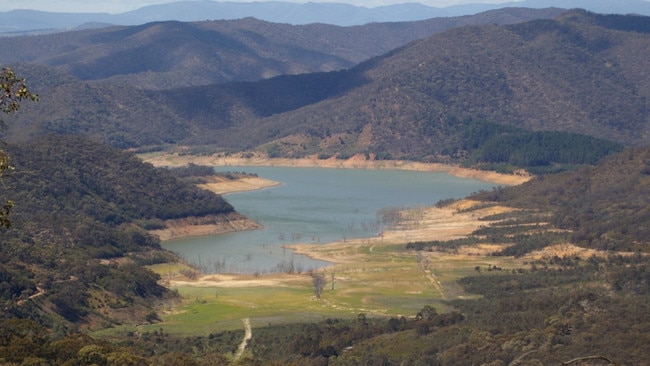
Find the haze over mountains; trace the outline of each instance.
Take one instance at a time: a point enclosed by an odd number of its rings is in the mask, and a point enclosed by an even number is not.
[[[88,75],[120,69],[123,75],[104,74],[105,81],[78,82],[45,66],[26,66],[23,73],[41,89],[42,101],[18,116],[20,122],[8,132],[13,139],[24,139],[52,132],[88,135],[120,148],[149,147],[166,144],[211,145],[231,151],[259,148],[276,156],[299,157],[316,155],[344,157],[359,153],[387,157],[429,161],[459,161],[473,155],[476,161],[494,161],[485,157],[494,146],[503,146],[503,139],[518,132],[520,153],[538,151],[525,144],[548,138],[537,134],[542,131],[572,133],[629,145],[644,145],[649,138],[648,102],[650,83],[648,76],[648,17],[603,15],[574,10],[554,19],[540,19],[517,24],[459,27],[415,41],[348,69],[330,72],[280,76],[255,82],[239,82],[165,89],[155,83],[167,79],[169,85],[181,85],[192,77],[169,78],[190,60],[198,61],[186,69],[185,76],[218,62],[220,72],[246,67],[245,58],[200,60],[205,43],[175,42],[175,38],[201,40],[205,26],[218,26],[221,22],[189,24],[175,22],[18,39],[23,46],[22,54],[41,55],[54,50],[49,57],[63,70],[68,68],[83,77],[80,66],[96,70]],[[294,50],[296,55],[306,54],[299,47],[318,47],[329,37],[342,40],[344,32],[358,33],[347,49],[380,35],[381,24],[347,29],[321,27],[315,34],[310,26],[296,27],[289,44],[279,45],[273,41],[248,42],[236,43],[231,36],[221,46],[260,58],[259,66],[270,67],[287,62],[277,50]],[[237,32],[253,39],[271,38],[277,26],[249,19],[224,23],[250,26]],[[581,140],[575,136],[550,138],[565,147],[600,146],[605,148],[599,154],[612,150],[606,144]],[[79,47],[69,47],[69,56],[52,40],[67,40],[85,33],[98,43],[79,43]],[[164,68],[136,68],[153,54],[153,60],[169,62]],[[408,33],[406,25],[394,24],[384,34]],[[537,161],[537,165],[561,161],[554,157]],[[157,90],[143,90],[132,85],[155,86]],[[530,158],[516,159],[519,165],[531,163]],[[513,15],[512,10],[490,13]],[[167,61],[163,55],[181,55]],[[113,52],[111,44],[124,47]],[[293,62],[306,65],[298,56]],[[562,150],[554,145],[545,151]],[[105,42],[114,38],[121,42]]]
[[[564,9],[543,9],[507,8],[464,17],[438,18],[414,22],[394,23],[375,23],[362,26],[344,27],[323,24],[295,25],[272,23],[251,18],[227,21],[179,22],[158,22],[126,27],[116,27],[69,32],[38,36],[9,37],[0,42],[0,63],[26,62],[53,66],[82,80],[103,80],[125,82],[141,89],[164,89],[194,85],[206,85],[231,81],[253,81],[281,75],[338,70],[351,67],[372,57],[381,55],[415,40],[455,27],[477,24],[508,24],[558,16]]]
[[[370,8],[362,7],[339,3],[325,3],[311,2],[303,4],[277,1],[244,3],[204,1],[182,1],[146,7],[122,14],[93,13],[54,13],[26,10],[17,10],[0,13],[0,32],[9,34],[36,31],[48,31],[86,27],[97,27],[109,25],[137,25],[155,21],[177,20],[182,21],[194,21],[236,19],[252,17],[262,20],[279,23],[298,24],[321,23],[345,26],[366,24],[373,22],[396,22],[422,20],[432,18],[471,15],[481,12],[508,7],[541,8],[556,7],[566,9],[580,8],[604,14],[631,14],[650,15],[650,2],[639,0],[610,1],[606,0],[529,0],[495,4],[477,4],[459,5],[440,8],[427,6],[416,3],[408,3]]]

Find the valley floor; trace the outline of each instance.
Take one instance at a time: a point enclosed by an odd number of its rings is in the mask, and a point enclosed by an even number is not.
[[[269,319],[298,321],[296,317],[351,316],[361,313],[380,315],[403,314],[410,317],[425,305],[434,303],[445,307],[441,301],[464,296],[456,284],[456,279],[473,272],[476,267],[497,266],[504,268],[513,268],[522,266],[521,260],[489,256],[498,248],[494,245],[475,246],[455,253],[422,253],[427,259],[427,266],[423,266],[415,252],[405,251],[405,244],[410,241],[441,240],[463,237],[487,222],[478,219],[509,209],[501,207],[493,207],[467,212],[462,210],[475,203],[468,200],[461,200],[446,208],[428,207],[402,212],[403,219],[399,225],[374,237],[342,241],[326,244],[294,244],[287,247],[301,254],[332,263],[330,267],[320,270],[326,275],[327,284],[321,300],[313,296],[312,279],[307,273],[297,274],[278,273],[261,275],[199,274],[189,277],[185,273],[164,267],[151,268],[162,275],[166,286],[175,289],[189,301],[182,308],[166,314],[166,329],[182,333],[195,316],[197,323],[213,329],[241,328],[241,319],[249,318],[255,328]],[[504,176],[491,172],[473,171],[456,167],[403,162],[372,162],[334,161],[312,160],[256,159],[160,155],[142,157],[157,166],[180,166],[191,162],[200,165],[257,165],[324,166],[364,169],[379,168],[446,171],[452,174],[487,180],[500,184],[519,184],[530,178],[523,176]],[[252,177],[236,182],[212,182],[204,187],[222,194],[237,191],[269,187],[279,183]],[[194,327],[190,333],[202,332]],[[219,308],[219,314],[211,313]],[[575,250],[567,247],[560,250]]]
[[[171,333],[196,335],[231,329],[241,329],[243,319],[248,319],[253,328],[288,322],[306,322],[333,317],[351,318],[363,313],[372,316],[414,316],[418,310],[427,305],[435,306],[440,312],[451,311],[446,300],[474,297],[464,292],[457,283],[458,279],[476,273],[477,269],[499,268],[507,271],[524,267],[533,259],[551,258],[555,255],[590,258],[595,252],[568,244],[553,246],[520,258],[494,256],[490,254],[502,248],[499,244],[471,245],[452,252],[418,252],[406,250],[405,244],[410,241],[459,238],[488,223],[479,218],[510,210],[505,207],[488,207],[465,213],[464,209],[477,203],[469,200],[461,200],[442,208],[430,207],[402,212],[405,218],[400,225],[375,237],[335,242],[327,244],[295,244],[288,247],[300,253],[333,263],[328,267],[318,270],[327,280],[320,299],[314,297],[312,279],[309,273],[233,274],[212,274],[188,276],[186,272],[172,269],[164,265],[151,267],[161,275],[165,285],[178,291],[185,300],[182,306],[163,310],[164,328]],[[147,325],[152,331],[159,328],[161,324]]]

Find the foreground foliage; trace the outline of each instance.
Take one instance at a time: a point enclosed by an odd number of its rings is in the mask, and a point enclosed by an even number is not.
[[[243,358],[236,360],[232,357],[243,337],[243,331],[214,332],[206,336],[179,337],[166,332],[162,323],[157,331],[133,332],[109,342],[82,336],[69,336],[58,340],[52,339],[47,330],[29,321],[7,321],[3,323],[4,334],[0,339],[0,356],[8,361],[19,362],[28,359],[55,360],[59,363],[84,364],[91,353],[98,364],[117,364],[116,359],[130,360],[131,364],[196,365],[232,364],[249,365],[379,365],[434,365],[479,364],[505,365],[518,361],[523,364],[557,364],[579,359],[589,360],[593,364],[643,364],[649,361],[645,346],[650,340],[647,329],[650,298],[648,259],[642,255],[630,256],[613,255],[605,258],[591,258],[584,262],[546,262],[547,268],[515,273],[495,271],[464,278],[461,282],[467,292],[484,295],[474,300],[455,300],[451,302],[458,310],[440,314],[429,305],[408,317],[378,318],[360,314],[352,319],[327,319],[321,322],[255,327]]]
[[[25,83],[25,80],[16,75],[12,68],[4,67],[0,71],[0,111],[4,114],[11,114],[19,110],[22,102],[26,100],[37,101],[39,96],[31,92]],[[6,199],[0,211],[0,228],[5,227],[10,227],[11,223],[8,217],[13,207],[13,203],[10,199]],[[0,149],[0,179],[9,171],[13,169],[9,162],[9,157],[3,149]],[[0,131],[4,133],[6,128],[4,119],[0,115]]]

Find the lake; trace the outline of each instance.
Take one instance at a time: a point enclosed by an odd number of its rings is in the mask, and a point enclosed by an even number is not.
[[[447,173],[398,170],[376,170],[288,167],[243,167],[229,166],[214,168],[219,171],[245,172],[283,183],[278,186],[261,190],[228,194],[224,196],[239,212],[263,225],[264,229],[210,236],[179,239],[163,242],[163,247],[175,252],[207,273],[263,273],[283,271],[290,265],[303,271],[322,267],[328,263],[310,259],[282,247],[286,243],[311,243],[315,245],[352,238],[376,236],[383,229],[377,213],[383,209],[429,206],[445,198],[461,198],[482,189],[491,189],[495,184],[477,180],[455,177]]]

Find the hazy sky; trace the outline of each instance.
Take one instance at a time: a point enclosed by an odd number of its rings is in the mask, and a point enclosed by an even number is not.
[[[120,13],[140,8],[149,5],[180,1],[178,0],[0,0],[0,11],[2,12],[17,9],[29,9],[58,12],[97,12]],[[373,7],[398,3],[413,2],[418,2],[429,6],[438,7],[444,7],[452,5],[472,3],[500,3],[518,1],[516,0],[409,0],[307,0],[303,1],[297,0],[280,0],[300,3],[309,1],[316,2],[326,2],[347,3],[359,6]],[[222,0],[236,2],[242,0]]]

